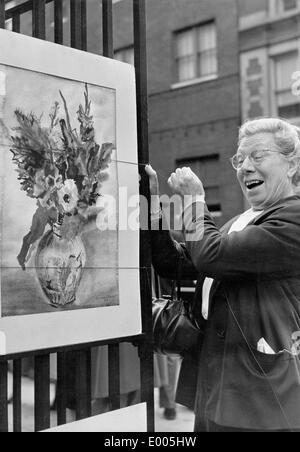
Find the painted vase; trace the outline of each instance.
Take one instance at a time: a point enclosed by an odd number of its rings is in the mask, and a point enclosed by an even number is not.
[[[84,245],[80,235],[72,225],[72,221],[68,220],[67,216],[59,222],[53,225],[52,229],[43,236],[39,244],[36,255],[36,270],[39,282],[43,291],[47,298],[49,304],[58,308],[74,304],[76,300],[76,296],[83,272],[86,261],[86,253]]]

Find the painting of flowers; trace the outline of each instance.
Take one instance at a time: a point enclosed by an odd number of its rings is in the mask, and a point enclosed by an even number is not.
[[[1,160],[1,295],[1,317],[67,310],[72,310],[119,305],[118,285],[118,228],[112,231],[99,229],[99,216],[103,215],[100,199],[106,195],[118,197],[118,179],[115,128],[115,91],[111,89],[15,68],[0,66],[0,79],[5,80],[5,90],[0,90]],[[117,225],[117,207],[113,213]]]

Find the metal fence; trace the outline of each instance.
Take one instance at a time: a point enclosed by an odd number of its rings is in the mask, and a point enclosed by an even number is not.
[[[14,432],[22,432],[22,359],[31,357],[34,361],[34,416],[35,432],[50,428],[50,355],[54,353],[57,357],[56,403],[57,425],[64,425],[67,420],[67,408],[70,402],[68,395],[72,385],[73,405],[78,420],[90,417],[92,413],[91,376],[91,351],[93,347],[107,345],[108,349],[108,370],[110,410],[120,409],[120,343],[125,342],[133,343],[139,350],[141,377],[141,402],[147,402],[147,415],[148,431],[154,431],[153,366],[151,304],[151,290],[149,283],[151,260],[149,233],[141,230],[140,267],[142,322],[142,334],[133,337],[117,338],[107,341],[46,350],[34,350],[29,353],[7,356],[0,356],[0,432],[8,432],[9,426],[8,401],[7,397],[8,385],[8,366],[12,366],[13,376],[13,394],[12,415]],[[147,74],[146,51],[146,23],[145,0],[132,0],[132,10],[134,26],[134,42],[136,75],[137,105],[138,153],[139,163],[144,164],[149,161],[148,134]],[[29,0],[9,9],[5,9],[6,0],[0,0],[0,27],[5,28],[7,21],[12,20],[12,31],[20,33],[23,15],[32,14],[32,37],[46,40],[46,4],[53,3],[54,9],[54,42],[64,45],[63,6],[65,0]],[[70,39],[71,47],[87,51],[87,0],[69,0],[70,4]],[[102,5],[102,24],[99,17],[99,27],[102,27],[103,41],[103,55],[110,58],[114,57],[113,32],[113,7],[112,0],[98,0]],[[148,181],[145,174],[141,171],[140,194],[149,197]]]

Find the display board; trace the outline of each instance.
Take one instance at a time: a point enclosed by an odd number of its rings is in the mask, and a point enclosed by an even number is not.
[[[47,433],[80,433],[107,432],[105,433],[114,432],[147,432],[147,415],[146,404],[144,403],[106,413],[86,419],[50,429],[45,431]],[[133,425],[132,419],[135,420]],[[115,445],[111,443],[111,447]]]
[[[92,342],[141,333],[141,312],[139,278],[139,246],[138,201],[139,183],[137,159],[135,75],[133,67],[113,60],[9,32],[0,30],[0,165],[1,283],[0,354],[9,354]]]

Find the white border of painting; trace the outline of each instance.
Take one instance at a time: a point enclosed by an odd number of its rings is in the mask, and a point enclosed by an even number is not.
[[[0,319],[1,340],[0,354],[9,354],[76,344],[100,341],[139,334],[141,330],[141,318],[139,272],[139,230],[122,232],[119,236],[119,284],[120,302],[119,306],[24,316],[9,317]],[[63,78],[109,88],[116,90],[116,102],[117,146],[118,160],[130,164],[118,163],[119,186],[127,187],[129,197],[139,193],[139,186],[137,158],[136,111],[135,82],[135,72],[132,66],[109,59],[0,29],[0,64],[21,68]]]
[[[145,403],[144,403],[114,411],[79,421],[63,425],[63,426],[54,428],[44,431],[44,433],[81,433],[104,432],[106,433],[111,432],[147,432],[147,407]]]

